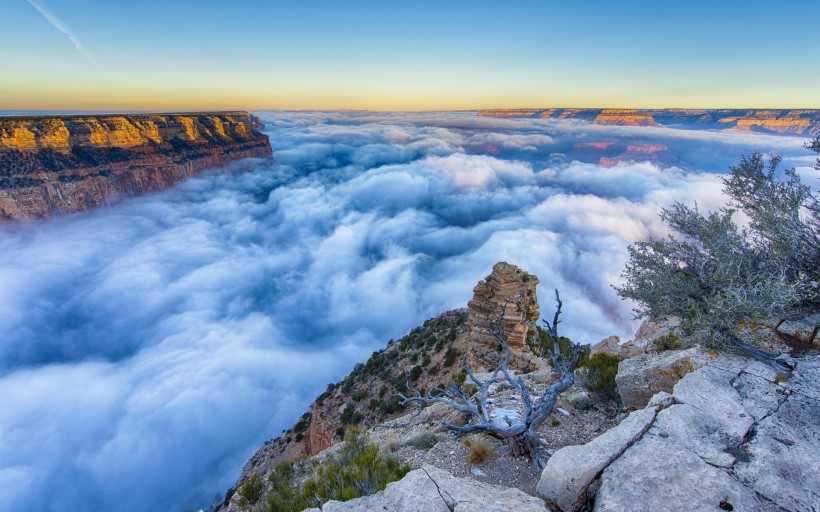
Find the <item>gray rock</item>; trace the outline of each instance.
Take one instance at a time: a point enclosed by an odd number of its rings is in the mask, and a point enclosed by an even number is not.
[[[720,501],[725,500],[737,511],[758,511],[767,510],[767,504],[762,502],[747,488],[723,470],[711,466],[693,452],[678,444],[657,436],[649,434],[628,450],[605,470],[601,478],[601,486],[596,497],[594,512],[650,511],[654,512],[705,511],[719,511]]]
[[[632,413],[620,424],[584,445],[568,446],[560,449],[553,454],[543,471],[536,491],[548,501],[564,511],[577,510],[584,504],[588,487],[600,473],[605,468],[644,433],[655,418],[655,408],[648,408]]]
[[[636,409],[643,408],[654,395],[661,391],[671,392],[674,386],[682,377],[707,363],[710,359],[708,355],[697,346],[687,350],[669,351],[658,354],[647,354],[625,360],[620,362],[616,382],[617,388],[626,409]]]
[[[470,478],[458,478],[441,469],[426,465],[421,468],[410,472],[402,480],[389,484],[384,491],[371,496],[344,502],[329,501],[322,508],[322,512],[368,512],[376,510],[411,512],[507,512],[543,512],[547,510],[544,502],[517,489],[479,482]]]
[[[820,356],[799,359],[797,368],[789,380],[781,383],[775,382],[776,373],[767,366],[735,356],[721,356],[711,363],[685,376],[674,387],[673,398],[676,403],[659,412],[646,433],[603,471],[595,504],[595,511],[638,510],[717,510],[722,500],[730,503],[734,510],[791,511],[820,511],[820,431],[816,428],[820,421]],[[665,395],[653,398],[653,404],[669,399]]]
[[[797,391],[785,398],[778,409],[758,423],[749,441],[739,447],[739,459],[734,468],[735,475],[745,484],[787,510],[820,511],[820,432],[820,401],[801,392],[802,387],[798,387]],[[807,372],[802,376],[814,379],[816,390],[820,375],[816,364],[813,373]]]
[[[717,421],[728,436],[739,441],[746,433],[753,424],[754,418],[743,406],[742,399],[738,391],[731,385],[731,381],[742,369],[731,371],[725,369],[717,364],[713,364],[699,369],[683,378],[674,387],[674,396],[676,400],[695,408]]]

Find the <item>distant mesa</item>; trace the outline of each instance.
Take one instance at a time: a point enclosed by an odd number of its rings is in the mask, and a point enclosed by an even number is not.
[[[582,120],[599,125],[620,126],[664,126],[685,129],[706,129],[785,134],[805,136],[820,136],[820,110],[801,109],[797,110],[763,109],[597,109],[547,108],[545,109],[504,109],[479,111],[478,115],[483,117],[514,118],[571,119]]]
[[[87,210],[120,197],[139,195],[168,188],[204,169],[223,167],[232,161],[247,158],[271,158],[272,151],[268,137],[260,132],[265,127],[260,119],[245,112],[216,112],[212,113],[95,115],[0,118],[0,221],[35,219]]]

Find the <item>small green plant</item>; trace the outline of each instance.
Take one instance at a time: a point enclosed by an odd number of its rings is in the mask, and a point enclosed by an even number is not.
[[[550,424],[551,424],[552,427],[558,427],[561,423],[559,419],[555,418],[553,419],[552,419]]]
[[[681,349],[680,337],[676,334],[672,332],[667,334],[659,337],[654,340],[654,344],[658,351],[661,352],[669,350],[677,350]]]
[[[605,402],[619,399],[615,379],[618,369],[618,364],[621,360],[620,358],[600,353],[589,358],[584,369],[580,372],[580,380],[582,384],[593,396],[597,400],[601,402]]]
[[[240,496],[239,504],[241,508],[245,508],[256,503],[261,496],[265,486],[262,476],[258,474],[254,474],[245,481],[239,488],[237,492]]]
[[[456,375],[452,377],[459,386],[460,386],[464,384],[466,380],[467,376],[467,372],[463,370]]]
[[[413,438],[406,442],[406,446],[407,445],[420,450],[429,450],[434,446],[440,441],[439,437],[432,433],[427,432],[419,435]]]
[[[358,390],[353,392],[351,398],[355,401],[360,401],[367,397],[369,395],[368,394],[367,390]]]
[[[789,376],[787,374],[780,372],[779,371],[775,377],[774,381],[776,384],[780,384],[789,380]]]
[[[468,458],[469,464],[479,464],[487,461],[493,458],[495,454],[491,447],[484,441],[478,438],[468,438],[463,441],[464,445],[469,448]]]

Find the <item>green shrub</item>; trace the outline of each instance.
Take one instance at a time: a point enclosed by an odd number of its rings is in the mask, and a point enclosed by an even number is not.
[[[618,365],[620,358],[601,353],[590,357],[586,363],[585,368],[579,372],[582,385],[599,401],[604,402],[619,399],[615,379],[618,369]]]
[[[348,405],[343,411],[340,417],[340,421],[344,424],[357,424],[361,421],[362,417],[360,413],[352,406]]]
[[[413,367],[410,371],[410,375],[409,376],[411,381],[416,381],[420,376],[423,370],[422,367],[417,365]]]
[[[654,340],[654,344],[658,351],[661,352],[669,350],[677,350],[681,349],[680,337],[676,334],[671,332],[667,334],[659,337]]]
[[[537,337],[527,338],[526,342],[532,352],[540,357],[545,357],[553,351],[553,343],[550,339],[548,332],[540,326],[536,326],[537,330]],[[558,345],[562,354],[567,354],[571,353],[574,343],[568,337],[560,336]],[[581,345],[582,353],[576,368],[578,369],[584,366],[589,358],[590,349],[590,345]]]
[[[591,409],[594,405],[594,401],[587,397],[578,397],[571,401],[573,408],[579,411],[586,411]]]
[[[462,371],[455,375],[453,378],[458,385],[461,386],[466,381],[467,375],[466,371],[462,370]]]
[[[401,479],[411,469],[407,464],[403,465],[397,457],[389,454],[380,454],[377,447],[370,443],[366,434],[353,428],[346,436],[344,445],[337,456],[323,462],[316,470],[315,476],[305,481],[302,491],[303,495],[313,497],[315,507],[330,500],[345,501],[371,495],[384,489],[387,483]]]
[[[551,424],[552,427],[556,427],[560,425],[561,423],[559,419],[555,418],[553,419],[552,419],[550,424]]]
[[[352,400],[356,401],[360,401],[368,396],[368,392],[365,390],[357,390],[352,393]]]
[[[414,448],[421,450],[429,450],[434,446],[440,441],[439,437],[432,433],[426,432],[415,437],[406,442],[405,444]]]
[[[451,346],[445,351],[445,356],[442,364],[446,367],[452,366],[456,361],[457,356],[458,358],[459,352]]]
[[[258,474],[254,474],[245,481],[239,488],[237,492],[240,496],[239,504],[241,508],[245,508],[256,503],[261,496],[265,486],[262,476]]]

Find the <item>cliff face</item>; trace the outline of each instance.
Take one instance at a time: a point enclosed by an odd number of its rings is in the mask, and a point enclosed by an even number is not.
[[[272,152],[268,138],[257,130],[263,127],[260,120],[246,112],[225,112],[220,113],[96,115],[63,117],[0,118],[0,221],[38,218],[83,211],[122,196],[138,195],[168,188],[204,169],[224,166],[234,160],[251,157],[270,158]]]
[[[543,109],[489,110],[479,111],[478,116],[510,118],[515,117],[566,119],[578,119],[601,125],[638,126],[667,126],[680,128],[740,131],[753,131],[767,133],[777,133],[810,136],[820,135],[820,110],[728,109],[701,110],[697,109],[573,109],[551,108]]]

